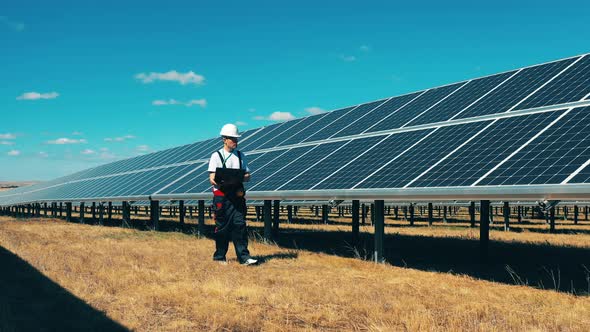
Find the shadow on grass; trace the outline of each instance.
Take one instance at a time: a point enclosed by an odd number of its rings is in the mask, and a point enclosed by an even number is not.
[[[45,276],[25,261],[4,248],[0,246],[0,264],[3,268],[0,278],[0,331],[58,331],[75,330],[98,331],[128,331],[124,327],[108,318],[104,313],[93,308]]]
[[[384,244],[384,255],[386,262],[392,265],[422,270],[466,275],[480,279],[513,285],[524,285],[544,289],[556,290],[581,295],[590,295],[590,249],[539,244],[493,241],[489,243],[489,258],[487,263],[481,263],[479,255],[479,240],[422,236],[414,235],[386,234]],[[357,246],[352,246],[352,232],[339,231],[281,229],[280,236],[274,240],[281,247],[362,259],[371,260],[374,251],[372,234],[361,233]],[[164,219],[160,221],[160,231],[180,231],[180,223]],[[197,234],[197,224],[187,223],[181,231],[188,234]],[[249,226],[250,232],[258,239],[262,238],[263,228]],[[139,229],[150,229],[146,221],[135,221],[133,226]],[[203,236],[212,238],[213,226],[206,224]],[[274,258],[295,258],[288,255],[284,257],[257,257],[264,261]],[[414,227],[424,227],[428,224],[420,219]],[[548,230],[526,228],[528,232],[548,232]],[[512,224],[512,230],[517,232],[522,231],[516,224]],[[367,229],[373,230],[367,222]],[[401,225],[387,225],[395,228]],[[563,233],[573,232],[564,230]]]
[[[526,285],[539,288],[557,290],[587,296],[590,292],[590,249],[556,246],[545,244],[537,244],[491,241],[489,248],[489,261],[484,264],[480,262],[478,240],[390,234],[385,234],[384,259],[391,265],[429,271],[443,272],[468,275],[480,279],[508,284]],[[351,233],[339,231],[305,231],[284,229],[276,241],[279,246],[286,248],[293,248],[342,256],[371,260],[373,251],[373,238],[371,234],[361,233],[358,245],[353,247]]]

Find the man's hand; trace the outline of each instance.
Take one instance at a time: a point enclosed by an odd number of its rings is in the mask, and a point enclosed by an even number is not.
[[[217,186],[219,185],[215,182],[214,177],[215,179],[215,174],[214,172],[210,172],[209,174],[209,178],[210,182],[213,186]]]
[[[249,173],[245,173],[244,176],[244,182],[248,182],[250,180],[251,176],[252,175],[248,172]]]

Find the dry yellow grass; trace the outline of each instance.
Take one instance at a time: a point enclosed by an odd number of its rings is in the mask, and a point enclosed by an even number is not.
[[[494,283],[469,277],[375,264],[367,261],[287,249],[255,242],[250,247],[254,255],[265,258],[265,263],[256,267],[239,266],[230,247],[230,264],[225,266],[212,262],[213,241],[179,233],[166,233],[74,224],[47,219],[24,222],[0,216],[0,245],[28,262],[42,273],[116,322],[135,330],[241,330],[246,331],[269,330],[365,330],[380,331],[401,330],[542,331],[549,330],[586,331],[590,329],[590,299],[552,291]],[[420,232],[420,229],[403,229],[404,232]],[[443,235],[451,230],[442,230]]]

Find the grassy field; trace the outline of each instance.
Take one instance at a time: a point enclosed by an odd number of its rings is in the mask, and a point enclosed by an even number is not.
[[[492,228],[492,261],[484,266],[476,262],[478,232],[460,219],[428,228],[422,220],[410,229],[405,221],[388,220],[386,246],[388,265],[369,262],[371,247],[370,226],[363,226],[360,246],[355,249],[348,243],[350,226],[347,219],[331,217],[331,225],[316,224],[306,216],[304,224],[283,224],[278,246],[252,241],[250,247],[252,253],[263,261],[259,266],[245,267],[238,264],[231,247],[228,266],[210,261],[215,246],[212,240],[193,236],[194,219],[190,221],[185,232],[158,232],[70,223],[48,218],[18,219],[0,217],[0,245],[3,270],[0,287],[4,296],[0,301],[0,319],[4,330],[38,329],[42,327],[75,328],[91,326],[98,330],[229,330],[246,331],[269,330],[437,330],[520,331],[541,330],[590,331],[590,297],[582,295],[589,284],[583,266],[590,266],[590,222],[574,226],[565,221],[558,224],[559,234],[547,234],[543,223],[525,223],[513,226],[514,232],[505,232]],[[538,284],[535,273],[553,280]],[[175,229],[177,223],[163,221],[165,229]],[[577,282],[571,289],[557,284],[559,278],[560,283]],[[251,222],[252,229],[257,232],[262,223]]]

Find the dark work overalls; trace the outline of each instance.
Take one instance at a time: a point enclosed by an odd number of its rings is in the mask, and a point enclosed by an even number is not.
[[[247,247],[248,243],[246,223],[246,206],[244,194],[244,187],[242,185],[237,188],[226,189],[220,188],[221,193],[215,194],[213,200],[213,210],[215,214],[215,221],[216,225],[215,232],[216,250],[213,257],[214,260],[225,261],[229,245],[229,240],[233,241],[238,260],[242,263],[249,259],[250,255]],[[222,167],[226,168],[225,161],[221,153],[217,151],[222,162]],[[242,162],[241,153],[237,151],[240,167],[242,167]],[[222,189],[228,192],[221,191]]]

